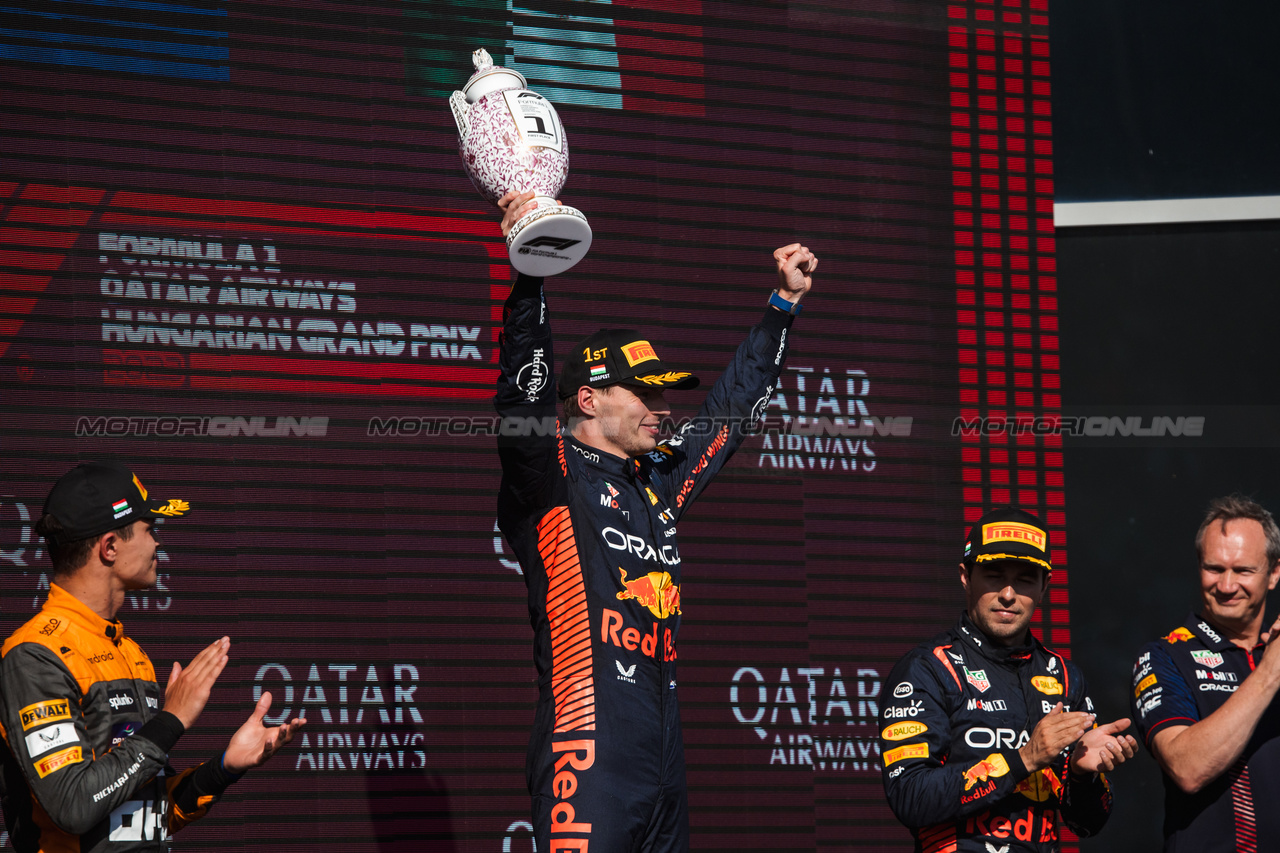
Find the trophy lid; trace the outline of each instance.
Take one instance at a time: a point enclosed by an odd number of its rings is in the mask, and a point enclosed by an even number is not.
[[[476,71],[461,90],[468,103],[475,103],[488,94],[506,89],[517,88],[527,88],[527,81],[520,72],[494,65],[490,56],[483,47],[473,52],[472,58]]]

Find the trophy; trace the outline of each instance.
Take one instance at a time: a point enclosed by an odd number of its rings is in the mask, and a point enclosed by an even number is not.
[[[459,132],[459,150],[467,175],[480,194],[494,203],[509,191],[535,191],[537,207],[514,223],[506,239],[511,263],[519,272],[534,276],[550,276],[566,271],[584,257],[591,245],[592,233],[584,215],[575,208],[556,204],[555,200],[567,178],[569,161],[567,141],[559,118],[550,101],[526,88],[526,79],[518,72],[495,65],[483,47],[471,54],[476,71],[461,91],[453,92],[449,100]]]

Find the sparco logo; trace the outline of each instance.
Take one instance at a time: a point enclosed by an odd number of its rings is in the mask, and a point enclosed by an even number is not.
[[[519,253],[524,254],[529,254],[531,249],[541,247],[549,247],[559,251],[563,251],[581,242],[580,240],[559,238],[547,235],[529,241],[519,249]]]

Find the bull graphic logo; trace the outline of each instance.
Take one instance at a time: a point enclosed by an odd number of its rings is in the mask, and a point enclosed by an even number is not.
[[[1171,644],[1181,641],[1190,641],[1194,636],[1191,631],[1184,627],[1179,627],[1165,637],[1166,641]]]
[[[615,595],[618,600],[634,599],[647,608],[656,618],[663,619],[675,614],[680,614],[680,586],[676,585],[668,572],[652,572],[633,580],[628,580],[626,570],[619,567],[621,582],[625,589]]]
[[[991,778],[1000,777],[1009,773],[1010,769],[1004,756],[999,753],[992,753],[963,772],[963,777],[965,781],[965,791],[971,790],[974,786]]]
[[[1032,774],[1017,784],[1014,791],[1037,803],[1043,803],[1050,800],[1055,803],[1060,802],[1063,794],[1063,785],[1057,776],[1047,767]]]

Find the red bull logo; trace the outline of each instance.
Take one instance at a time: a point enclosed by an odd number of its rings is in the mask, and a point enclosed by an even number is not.
[[[1183,627],[1179,627],[1165,637],[1166,641],[1171,644],[1181,641],[1190,641],[1194,636],[1191,631]]]
[[[559,754],[554,766],[555,772],[553,786],[557,799],[551,810],[551,834],[577,834],[578,838],[562,838],[552,842],[552,850],[569,850],[588,851],[592,823],[580,820],[573,804],[569,801],[577,790],[580,783],[573,771],[583,772],[593,767],[595,755],[594,740],[575,740],[552,743],[552,754]]]
[[[1063,786],[1057,775],[1047,768],[1043,768],[1020,782],[1015,787],[1014,791],[1037,803],[1041,803],[1051,800],[1056,803],[1061,801],[1063,790]]]
[[[974,786],[991,778],[1001,777],[1009,773],[1010,769],[1004,756],[999,753],[991,753],[986,758],[981,760],[963,772],[963,777],[965,781],[965,791],[971,790]]]
[[[668,572],[652,572],[633,580],[628,580],[626,570],[619,567],[620,577],[624,590],[615,594],[618,600],[635,600],[650,610],[656,618],[663,619],[675,614],[680,614],[680,586],[676,585]]]
[[[650,633],[642,635],[637,628],[627,626],[621,613],[604,607],[602,611],[601,641],[631,651],[639,649],[646,655],[658,660],[660,654],[663,661],[671,661],[677,658],[674,636],[670,628],[664,628],[660,645],[658,633],[659,627],[658,622],[652,622]]]
[[[1022,812],[1015,812],[1006,816],[993,816],[990,811],[985,811],[978,815],[967,818],[965,825],[965,832],[970,835],[992,836],[1002,839],[1015,838],[1020,841],[1028,842],[1051,843],[1059,840],[1056,808],[1043,808],[1034,806]],[[991,843],[987,843],[987,849],[994,849]]]

